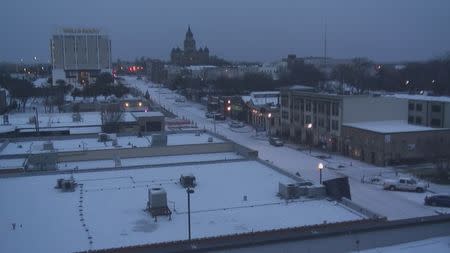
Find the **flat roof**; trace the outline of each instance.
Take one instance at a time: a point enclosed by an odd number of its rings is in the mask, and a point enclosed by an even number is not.
[[[112,141],[103,142],[99,142],[97,137],[74,138],[72,137],[50,139],[53,144],[55,151],[59,152],[74,151],[102,150],[107,149],[142,147],[147,147],[151,146],[152,135],[145,135],[141,137],[130,135],[128,136],[117,136],[117,146],[113,146]],[[22,141],[15,141],[11,139],[7,146],[2,150],[0,151],[0,155],[11,155],[30,154],[50,152],[49,150],[43,150],[43,144],[47,142],[47,140],[36,140],[34,139]],[[213,143],[223,143],[224,140],[214,137],[207,133],[202,133],[198,136],[194,133],[176,133],[176,134],[167,134],[167,145],[177,145],[200,144],[204,144],[208,143],[209,136],[213,138]]]
[[[343,124],[343,126],[346,126],[361,129],[384,134],[391,133],[413,132],[432,131],[445,130],[449,129],[437,128],[433,128],[424,126],[408,124],[408,122],[399,120],[392,120],[390,121],[370,121],[366,122],[348,123]]]
[[[39,122],[39,126],[41,130],[48,129],[48,131],[52,131],[52,129],[61,128],[87,127],[98,126],[102,126],[101,116],[101,112],[80,112],[81,117],[80,121],[73,121],[73,113],[39,113],[38,116]],[[12,129],[13,126],[19,129],[35,129],[35,123],[30,123],[30,119],[35,116],[35,112],[27,112],[25,113],[13,113],[9,114],[9,125],[4,126],[0,126],[0,131],[4,131]],[[131,112],[123,112],[122,117],[123,115],[122,122],[135,122],[136,120]],[[146,113],[144,112],[133,112],[133,114]],[[155,113],[155,115],[160,112],[148,112],[151,113]],[[34,131],[32,130],[23,130],[26,131]]]
[[[77,173],[73,176],[79,185],[74,192],[62,192],[54,188],[57,178],[68,178],[68,175],[55,175],[0,178],[0,201],[2,205],[0,212],[0,223],[4,224],[0,241],[0,252],[73,252],[181,240],[187,239],[187,201],[186,190],[177,183],[181,174],[192,173],[196,178],[197,184],[191,197],[191,212],[192,238],[199,238],[292,227],[363,219],[363,216],[332,201],[302,198],[288,203],[277,196],[279,182],[293,182],[291,179],[256,161],[241,161],[216,163],[101,172]],[[156,222],[145,210],[148,199],[148,189],[154,187],[163,188],[167,193],[168,206],[172,212],[171,220],[167,217],[158,217]],[[12,223],[16,223],[16,228],[12,229]]]
[[[162,112],[156,111],[150,111],[146,112],[132,112],[132,113],[136,118],[139,117],[164,117],[164,114],[160,113]]]
[[[414,94],[394,94],[392,95],[388,95],[388,96],[405,99],[414,100],[428,101],[437,102],[441,102],[450,103],[450,97],[446,96],[433,96]]]

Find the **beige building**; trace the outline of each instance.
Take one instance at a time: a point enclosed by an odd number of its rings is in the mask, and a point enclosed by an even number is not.
[[[282,137],[298,143],[325,148],[331,151],[340,151],[342,146],[341,134],[342,124],[347,123],[384,120],[407,120],[407,101],[394,98],[369,95],[341,95],[317,92],[310,87],[297,85],[281,90],[281,113],[280,130]]]
[[[396,94],[392,97],[409,101],[408,102],[408,123],[418,125],[427,126],[435,128],[450,128],[450,97],[443,97],[420,95]]]
[[[98,29],[90,28],[61,28],[52,37],[50,41],[50,47],[52,63],[52,73],[53,85],[58,80],[63,80],[68,83],[77,84],[86,84],[94,82],[96,78],[100,73],[105,72],[112,73],[111,44],[109,37]]]
[[[342,153],[353,158],[374,164],[380,166],[403,163],[424,161],[446,156],[450,156],[450,129],[440,129],[409,124],[405,121],[372,121],[370,122],[350,123],[342,125],[341,137],[343,141]]]

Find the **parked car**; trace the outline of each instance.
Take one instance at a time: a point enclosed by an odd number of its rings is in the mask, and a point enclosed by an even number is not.
[[[282,146],[284,145],[283,141],[280,138],[276,137],[270,137],[269,139],[269,143],[274,146]]]
[[[206,112],[205,115],[206,118],[213,118],[213,117],[215,113],[216,112]]]
[[[175,102],[183,103],[186,102],[186,99],[182,97],[177,97],[175,100]]]
[[[386,190],[397,190],[410,191],[423,192],[427,190],[428,189],[428,185],[422,182],[419,182],[414,179],[410,178],[402,178],[398,179],[389,179],[385,180],[383,184],[383,188]]]
[[[233,128],[240,128],[244,127],[244,123],[237,121],[231,121],[229,124],[230,127]]]
[[[221,120],[222,121],[226,119],[225,116],[219,113],[215,113],[213,118],[216,120]]]
[[[424,200],[425,205],[437,206],[446,207],[450,207],[450,195],[434,195],[430,196],[426,196]]]

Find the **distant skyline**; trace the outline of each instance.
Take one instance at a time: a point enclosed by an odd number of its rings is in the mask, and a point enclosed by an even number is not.
[[[374,1],[352,0],[341,1],[331,0],[290,0],[270,1],[266,0],[228,1],[193,0],[189,1],[165,0],[132,0],[128,1],[106,0],[91,1],[87,0],[68,1],[44,0],[19,0],[2,2],[2,14],[0,18],[0,28],[3,36],[0,45],[0,61],[19,62],[22,57],[25,62],[32,62],[35,55],[40,62],[47,62],[50,57],[49,42],[51,36],[58,27],[93,27],[103,29],[111,37],[113,59],[133,60],[142,56],[169,60],[171,47],[182,47],[184,36],[189,24],[192,29],[198,46],[208,46],[212,54],[228,60],[260,61],[264,62],[278,60],[292,53],[301,57],[310,56],[323,56],[323,40],[325,23],[327,24],[328,56],[335,58],[367,57],[373,60],[386,62],[399,61],[425,60],[440,56],[450,51],[450,1],[446,0],[382,0]]]

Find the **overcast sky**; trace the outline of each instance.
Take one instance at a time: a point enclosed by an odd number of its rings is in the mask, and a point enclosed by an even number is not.
[[[0,61],[18,61],[22,58],[29,62],[36,55],[43,63],[49,60],[49,40],[52,33],[59,27],[96,27],[104,29],[110,36],[112,43],[113,58],[134,59],[139,56],[168,59],[171,47],[182,46],[187,25],[191,25],[198,46],[208,46],[211,53],[230,60],[269,61],[277,60],[292,52],[300,56],[323,56],[323,45],[324,23],[328,25],[328,55],[335,58],[368,57],[377,61],[422,60],[438,56],[450,51],[450,0],[444,0],[280,0],[228,0],[222,1],[206,0],[55,0],[16,0],[2,1],[0,20],[1,33],[0,52]]]

